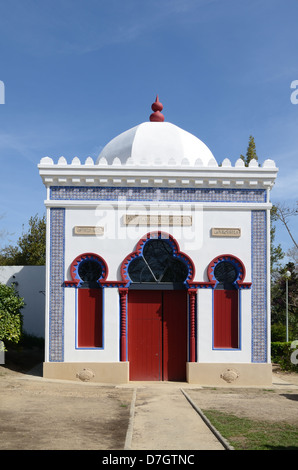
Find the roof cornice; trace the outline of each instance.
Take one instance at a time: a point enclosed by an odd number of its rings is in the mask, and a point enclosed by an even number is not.
[[[256,160],[252,160],[249,166],[245,167],[242,160],[238,159],[233,167],[229,159],[225,159],[221,166],[214,165],[208,166],[189,166],[187,161],[178,166],[146,166],[137,166],[130,162],[123,164],[116,158],[111,166],[104,162],[96,165],[89,156],[83,165],[76,156],[69,165],[65,158],[61,157],[56,165],[50,157],[44,157],[38,166],[40,175],[46,187],[75,185],[82,186],[112,186],[131,187],[135,186],[178,187],[209,187],[263,189],[271,189],[274,184],[278,171],[273,160],[266,160],[261,167]]]

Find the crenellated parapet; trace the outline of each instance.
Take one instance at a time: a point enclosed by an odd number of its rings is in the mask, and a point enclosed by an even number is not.
[[[207,166],[202,164],[198,157],[193,165],[185,156],[179,161],[169,158],[167,164],[160,162],[157,156],[154,162],[147,162],[145,156],[141,164],[129,156],[123,164],[118,156],[110,163],[103,157],[99,159],[97,164],[90,156],[83,162],[75,156],[69,164],[64,157],[60,157],[56,164],[51,157],[43,157],[38,167],[43,181],[46,186],[60,185],[101,186],[121,186],[188,187],[198,188],[203,187],[222,188],[269,189],[273,187],[278,170],[273,160],[269,159],[265,160],[261,166],[256,160],[251,160],[249,166],[245,168],[243,160],[239,158],[233,166],[229,159],[225,158],[220,166],[214,160],[210,160]]]

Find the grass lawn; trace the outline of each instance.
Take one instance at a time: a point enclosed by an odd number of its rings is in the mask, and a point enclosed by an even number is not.
[[[233,415],[214,410],[202,410],[205,415],[213,425],[229,443],[236,450],[298,450],[298,427],[284,423],[260,421],[251,420],[246,418],[240,418]]]

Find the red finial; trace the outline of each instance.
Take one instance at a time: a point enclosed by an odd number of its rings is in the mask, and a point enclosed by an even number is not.
[[[150,115],[150,121],[153,122],[162,122],[164,121],[164,117],[162,113],[161,112],[163,108],[163,105],[159,101],[158,95],[157,94],[155,102],[153,103],[151,107],[154,112]]]

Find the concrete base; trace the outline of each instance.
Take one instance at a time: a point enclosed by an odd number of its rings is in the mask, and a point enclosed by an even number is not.
[[[248,363],[244,364],[238,363],[187,363],[186,367],[187,383],[211,386],[268,386],[272,385],[272,364],[258,364]]]
[[[196,384],[208,386],[268,386],[272,385],[272,364],[230,363],[186,363],[186,381],[191,384]],[[43,377],[51,379],[70,380],[87,382],[121,384],[129,382],[129,362],[105,363],[91,363],[45,362],[43,365]]]
[[[47,362],[43,362],[43,377],[51,379],[70,380],[87,382],[106,383],[120,384],[121,383],[129,383],[129,362],[105,363],[91,363]]]

